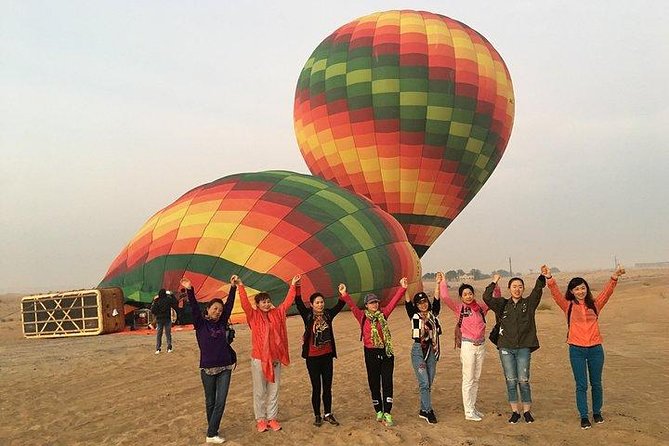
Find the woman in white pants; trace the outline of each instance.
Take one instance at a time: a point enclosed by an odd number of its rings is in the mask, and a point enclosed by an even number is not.
[[[462,392],[463,406],[466,420],[475,421],[482,421],[483,415],[476,407],[476,403],[481,372],[485,354],[485,315],[488,311],[488,306],[483,302],[479,303],[475,300],[473,287],[468,284],[462,284],[458,290],[460,302],[451,299],[448,292],[448,286],[443,274],[439,272],[436,279],[439,286],[442,302],[448,306],[456,315],[456,333],[458,333],[456,344],[460,344],[460,357],[462,365]]]

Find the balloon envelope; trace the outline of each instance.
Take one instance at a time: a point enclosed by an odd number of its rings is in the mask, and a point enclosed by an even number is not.
[[[269,292],[274,303],[281,303],[288,289],[288,283],[295,274],[302,274],[302,293],[305,298],[317,290],[327,298],[338,296],[338,283],[346,283],[354,300],[371,291],[386,299],[397,289],[401,277],[406,276],[415,288],[422,288],[420,263],[401,226],[391,216],[367,199],[317,177],[282,171],[268,171],[233,175],[193,189],[149,219],[113,262],[100,286],[118,286],[123,288],[127,300],[148,303],[161,287],[177,291],[181,277],[191,278],[198,300],[204,301],[228,295],[230,275],[237,274],[243,281],[250,296],[262,291]],[[243,315],[238,300],[232,314]]]
[[[337,29],[317,47],[307,61],[299,77],[294,101],[294,127],[300,149],[312,173],[368,197],[392,214],[404,227],[409,240],[421,256],[483,186],[502,156],[510,136],[514,114],[513,88],[507,67],[498,53],[482,35],[461,22],[429,12],[403,10],[376,13],[355,20]]]

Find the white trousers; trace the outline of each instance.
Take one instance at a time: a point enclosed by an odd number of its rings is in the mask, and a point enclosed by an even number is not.
[[[476,409],[476,403],[479,385],[479,381],[485,356],[485,344],[477,346],[470,342],[462,342],[460,357],[462,365],[462,397],[465,416],[473,415]]]
[[[274,363],[274,370],[275,382],[272,383],[266,380],[262,368],[262,364],[260,360],[252,358],[251,365],[253,389],[254,412],[256,420],[265,419],[276,419],[278,412],[278,403],[279,389],[281,370],[281,362]]]

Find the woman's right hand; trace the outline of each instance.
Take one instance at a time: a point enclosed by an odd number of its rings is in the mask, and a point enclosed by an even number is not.
[[[493,277],[493,281],[496,285],[498,283],[501,278],[502,277],[498,274],[494,274]]]

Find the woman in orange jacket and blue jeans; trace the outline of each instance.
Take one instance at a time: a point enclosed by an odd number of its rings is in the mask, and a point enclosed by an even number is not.
[[[581,420],[581,429],[589,429],[591,425],[588,415],[587,391],[589,378],[591,387],[593,412],[593,420],[597,423],[603,423],[601,412],[603,402],[602,373],[604,361],[604,352],[598,322],[599,314],[610,298],[617,284],[619,277],[625,273],[623,266],[618,266],[605,287],[594,299],[589,286],[583,278],[575,277],[568,283],[566,292],[563,296],[547,265],[542,265],[542,274],[548,278],[547,284],[553,298],[567,316],[568,328],[568,338],[570,361],[576,385],[576,401]]]

